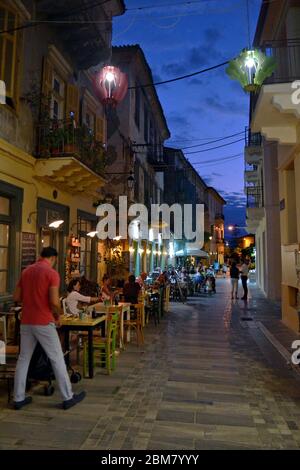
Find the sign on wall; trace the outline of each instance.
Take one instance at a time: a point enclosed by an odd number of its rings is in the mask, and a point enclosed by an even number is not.
[[[22,259],[21,266],[22,270],[36,261],[36,234],[23,232],[22,235]]]

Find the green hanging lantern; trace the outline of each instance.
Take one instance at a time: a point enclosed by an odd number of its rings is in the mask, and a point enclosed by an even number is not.
[[[231,79],[238,80],[246,92],[257,92],[262,85],[265,79],[272,75],[276,67],[276,62],[274,58],[266,56],[264,53],[257,49],[253,50],[244,49],[238,57],[229,62],[226,72]]]

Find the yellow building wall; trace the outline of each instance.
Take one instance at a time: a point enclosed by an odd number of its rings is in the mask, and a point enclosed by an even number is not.
[[[95,210],[92,199],[73,195],[60,189],[57,189],[58,196],[54,200],[53,193],[55,187],[37,180],[35,177],[35,169],[36,159],[30,155],[0,139],[0,179],[6,182],[24,189],[24,196],[22,212],[22,232],[36,233],[36,213],[31,218],[31,223],[28,223],[28,217],[31,212],[36,211],[38,197],[46,199],[50,201],[68,206],[70,209],[70,227],[77,222],[77,209],[87,212],[91,214],[95,214]]]

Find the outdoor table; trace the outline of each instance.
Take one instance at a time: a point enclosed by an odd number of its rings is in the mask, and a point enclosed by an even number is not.
[[[78,318],[70,317],[63,316],[60,318],[61,328],[64,333],[65,343],[65,348],[68,352],[70,345],[70,340],[69,336],[71,331],[88,331],[88,341],[89,363],[89,378],[94,378],[93,341],[94,336],[93,334],[95,329],[99,327],[101,323],[106,321],[106,315],[102,315],[104,316],[94,319],[87,317],[82,320]],[[70,355],[68,353],[65,358],[67,367],[69,366],[70,359]]]
[[[97,313],[102,313],[107,314],[115,309],[115,313],[116,312],[120,313],[120,347],[123,348],[124,343],[125,339],[124,334],[124,319],[129,321],[130,317],[130,303],[123,302],[119,302],[118,306],[112,305],[106,305],[103,303],[99,303],[92,305],[87,308],[90,313],[94,308]],[[126,342],[130,342],[130,332],[127,332],[126,338]]]

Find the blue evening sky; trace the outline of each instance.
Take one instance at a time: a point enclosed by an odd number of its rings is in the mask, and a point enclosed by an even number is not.
[[[139,11],[127,11],[125,15],[114,20],[113,45],[140,44],[152,69],[155,82],[194,72],[235,57],[243,48],[248,46],[248,33],[246,7],[246,0],[191,0],[192,6],[173,6],[169,4],[184,3],[178,0],[125,0],[127,9],[151,5],[156,8]],[[238,83],[229,79],[224,67],[190,79],[166,85],[159,85],[157,89],[171,132],[171,139],[166,143],[181,148],[206,143],[208,139],[215,139],[242,132],[248,124],[249,98],[243,91]],[[210,151],[188,154],[244,138],[243,133],[238,136],[217,143],[185,150],[186,155],[208,185],[213,185],[228,202],[225,212],[227,225],[233,223],[245,225],[244,166],[244,140],[231,145]],[[262,0],[249,0],[251,39],[252,40]],[[222,159],[239,154],[239,156],[227,161]]]

